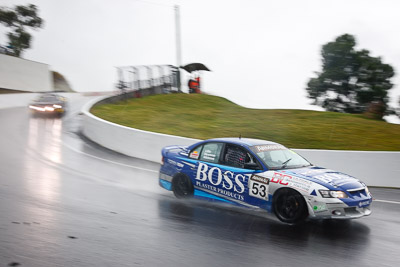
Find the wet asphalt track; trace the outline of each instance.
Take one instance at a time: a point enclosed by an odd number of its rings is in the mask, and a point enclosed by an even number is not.
[[[368,217],[352,221],[309,222],[300,226],[290,226],[281,223],[273,216],[258,212],[201,202],[184,202],[176,200],[171,193],[159,188],[157,178],[158,164],[126,157],[99,147],[79,136],[79,108],[89,98],[76,95],[71,103],[70,112],[63,119],[31,117],[26,108],[0,109],[0,266],[352,266],[398,266],[400,262],[400,190],[371,188],[374,197],[380,201],[373,202],[373,214]]]

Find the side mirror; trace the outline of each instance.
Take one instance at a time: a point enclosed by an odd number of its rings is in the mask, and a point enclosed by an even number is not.
[[[249,162],[250,163],[245,163],[244,166],[245,169],[259,170],[260,169],[257,163]]]

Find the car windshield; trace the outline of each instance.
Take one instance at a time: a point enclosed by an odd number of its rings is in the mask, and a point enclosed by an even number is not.
[[[252,151],[255,152],[268,168],[273,170],[280,169],[285,169],[305,167],[312,164],[306,160],[302,157],[293,151],[284,147],[285,146],[272,146],[268,149],[264,149],[260,146],[255,146],[251,147]]]
[[[52,95],[43,95],[41,96],[36,100],[40,102],[50,101],[54,101],[58,100],[57,97],[58,96]]]

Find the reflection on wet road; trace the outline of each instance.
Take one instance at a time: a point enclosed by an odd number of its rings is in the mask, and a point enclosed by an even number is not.
[[[311,221],[303,225],[293,226],[282,224],[273,216],[256,211],[196,201],[180,201],[175,199],[172,194],[159,188],[157,178],[158,164],[130,158],[101,148],[79,136],[79,107],[87,100],[83,97],[75,97],[69,114],[63,119],[32,117],[25,108],[0,109],[0,122],[2,126],[0,137],[0,266],[20,264],[20,266],[250,266],[397,266],[400,261],[400,190],[371,188],[374,197],[388,202],[374,202],[372,216],[352,221]]]
[[[28,124],[28,143],[27,150],[32,153],[25,153],[25,158],[23,161],[25,165],[26,172],[35,177],[34,179],[26,179],[26,186],[25,190],[29,192],[30,195],[38,195],[49,201],[56,201],[60,194],[60,177],[59,173],[56,169],[46,167],[48,166],[37,164],[35,161],[31,160],[32,154],[36,153],[38,157],[42,157],[58,164],[62,164],[62,147],[60,143],[62,130],[62,120],[58,119],[54,119],[30,118]]]

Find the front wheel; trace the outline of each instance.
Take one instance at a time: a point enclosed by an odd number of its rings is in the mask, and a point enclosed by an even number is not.
[[[295,224],[304,221],[308,214],[307,206],[303,196],[294,190],[285,188],[278,191],[274,196],[274,210],[275,214],[280,221],[287,223]]]
[[[187,176],[183,175],[179,175],[175,176],[172,182],[172,190],[174,194],[177,198],[187,198],[192,197],[194,193],[194,189],[193,185],[191,181]]]

